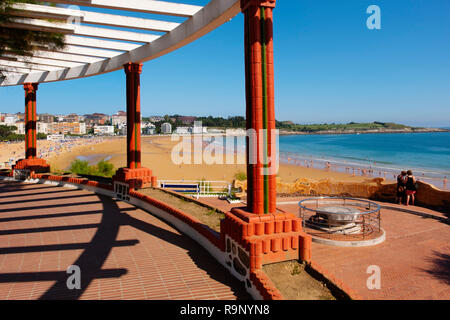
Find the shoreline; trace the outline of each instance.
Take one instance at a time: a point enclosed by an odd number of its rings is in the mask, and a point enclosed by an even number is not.
[[[280,131],[280,136],[311,135],[341,135],[364,134],[392,134],[425,133],[441,133],[450,132],[450,129],[439,129],[425,128],[427,129],[407,130],[372,130],[350,131],[325,131],[311,132],[289,131]]]
[[[238,172],[246,172],[245,158],[242,164],[242,154],[234,154],[235,164],[175,164],[171,158],[171,154],[175,145],[181,141],[172,141],[171,136],[160,135],[158,136],[142,136],[142,165],[151,169],[158,179],[173,180],[199,180],[203,179],[232,182]],[[299,179],[305,178],[318,181],[328,179],[341,182],[364,182],[376,178],[384,178],[386,183],[394,183],[398,169],[379,168],[370,164],[342,163],[334,159],[320,159],[319,157],[303,156],[299,154],[280,152],[278,177],[284,182],[291,183]],[[38,140],[38,153],[44,153],[44,157],[51,166],[53,171],[67,171],[72,161],[76,159],[88,160],[92,165],[106,158],[114,165],[115,169],[126,166],[126,137],[104,137],[103,138],[83,139],[61,143],[54,143],[42,140]],[[430,183],[442,190],[449,190],[449,184],[444,187],[442,179],[429,179],[416,174],[417,179]],[[44,145],[48,151],[50,145],[59,145],[58,152],[42,152]],[[8,144],[23,152],[23,142]],[[2,152],[4,159],[7,154]],[[306,162],[313,161],[312,165]],[[227,156],[224,151],[223,156]]]

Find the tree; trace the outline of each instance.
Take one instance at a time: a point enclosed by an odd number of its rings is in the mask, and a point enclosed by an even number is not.
[[[13,5],[19,3],[43,4],[42,2],[33,0],[0,0],[0,56],[7,54],[14,56],[32,56],[34,52],[44,46],[51,50],[64,47],[64,34],[60,33],[20,29],[12,27],[8,27],[8,23],[12,22],[16,16],[15,11],[17,9],[13,9]]]

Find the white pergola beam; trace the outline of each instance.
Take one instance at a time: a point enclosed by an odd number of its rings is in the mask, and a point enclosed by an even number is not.
[[[54,51],[65,53],[87,56],[105,58],[110,58],[118,55],[118,51],[112,51],[108,50],[100,49],[87,48],[78,46],[66,45],[64,48],[60,49],[55,49]]]
[[[32,63],[42,65],[52,66],[66,68],[70,68],[79,66],[83,65],[83,63],[79,63],[66,61],[55,60],[46,58],[30,57],[18,56],[6,55],[8,54],[2,56],[7,57],[5,58],[12,57],[17,58],[17,62]]]
[[[11,70],[15,68],[18,68],[24,70],[30,70],[30,72],[36,71],[56,71],[62,69],[58,67],[47,66],[43,65],[37,65],[29,63],[11,61],[3,60],[0,56],[0,69],[6,69],[5,71]]]
[[[24,29],[51,32],[57,32],[81,35],[84,36],[95,37],[136,42],[149,43],[161,36],[157,35],[118,30],[73,24],[52,22],[38,19],[21,18],[17,18],[10,22],[5,24],[4,26]]]
[[[119,30],[104,28],[95,27],[80,25],[75,25],[75,29],[74,34],[79,35],[92,37],[96,37],[110,39],[129,41],[140,42],[145,43],[149,43],[161,36],[150,34]]]
[[[37,19],[54,19],[65,20],[68,22],[80,22],[91,24],[120,27],[155,31],[164,32],[168,32],[177,27],[179,23],[155,20],[112,14],[99,13],[95,12],[69,9],[58,7],[52,7],[43,5],[27,4],[22,3],[13,5],[14,10],[14,14],[23,17]]]
[[[35,57],[44,58],[57,60],[74,62],[81,63],[92,63],[103,60],[103,58],[99,57],[95,57],[79,55],[61,52],[60,52],[38,51],[33,53],[34,58]]]
[[[47,2],[65,4],[82,6],[103,8],[150,13],[168,15],[187,17],[190,17],[194,15],[203,8],[200,6],[153,0],[76,0],[46,0]]]
[[[69,9],[60,7],[54,7],[46,5],[40,5],[24,3],[16,3],[11,6],[13,15],[15,15],[23,17],[39,19],[53,19],[66,20],[71,17],[76,18],[82,18],[82,11],[78,10]]]
[[[129,28],[163,32],[168,32],[176,28],[180,24],[178,23],[155,20],[133,17],[119,15],[99,13],[87,11],[83,11],[82,22],[92,24],[96,24],[108,26],[122,27]]]
[[[68,45],[81,46],[83,47],[98,48],[121,51],[130,51],[135,49],[141,45],[124,42],[105,40],[79,36],[69,35],[65,35],[65,43]],[[116,53],[117,56],[117,52]]]
[[[69,61],[58,61],[63,64],[54,65],[57,60],[33,60],[39,65],[61,66],[59,70],[48,72],[35,72],[21,76],[11,75],[0,79],[0,86],[20,85],[27,82],[38,83],[50,82],[74,79],[97,75],[122,69],[124,64],[129,62],[142,63],[162,56],[180,48],[192,42],[225,23],[241,12],[240,0],[211,0],[204,8],[192,10],[192,16],[174,29],[161,36],[151,35],[157,38],[146,44],[142,45],[126,42],[133,40],[120,38],[116,41],[91,38],[96,36],[84,36],[74,35],[76,26],[72,24],[68,25],[74,30],[65,36],[67,45],[64,52],[72,54],[78,54],[84,56],[97,56],[107,58],[96,62],[79,64],[75,66],[68,66]],[[167,5],[172,8],[192,8],[192,6],[167,2],[147,0],[84,0],[68,1],[50,0],[50,2],[69,4],[77,4],[81,6],[93,6],[132,11],[139,11],[135,5],[139,4],[147,8],[145,12],[151,7],[158,9],[158,13],[164,14],[162,6]],[[114,50],[111,57],[100,56],[97,52],[101,51]],[[48,48],[50,52],[61,52],[61,50]],[[102,29],[113,32],[118,30]]]

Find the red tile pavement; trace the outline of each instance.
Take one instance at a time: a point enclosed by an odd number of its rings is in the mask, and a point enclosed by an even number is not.
[[[312,250],[312,258],[321,266],[346,284],[364,299],[450,299],[450,226],[444,222],[407,213],[392,209],[382,209],[382,227],[386,232],[386,242],[375,246],[355,248],[334,247],[313,243]],[[368,290],[366,282],[371,274],[367,274],[367,268],[372,265],[379,266],[381,270],[381,290]],[[280,198],[277,206],[286,211],[297,213],[298,209],[296,202],[302,198]],[[431,210],[417,207],[408,207],[408,209],[435,215],[439,217],[448,216]]]
[[[106,197],[83,191],[43,185],[0,182],[0,299],[220,299],[250,299],[243,285],[236,280],[203,249],[198,244],[169,225],[144,211],[123,202],[118,202]],[[70,265],[78,265],[81,269],[81,290],[68,290],[66,282],[69,275],[65,272]]]

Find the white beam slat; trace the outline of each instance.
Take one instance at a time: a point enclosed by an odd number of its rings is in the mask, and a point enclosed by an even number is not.
[[[86,6],[122,10],[142,12],[186,17],[190,17],[194,15],[203,8],[200,6],[153,0],[87,0],[83,1],[77,0],[46,0],[47,2],[68,4],[71,5]]]
[[[66,35],[65,40],[66,45],[73,45],[86,47],[99,48],[122,51],[130,51],[136,49],[141,45],[129,43],[117,41],[113,41],[86,37],[70,35]]]
[[[9,68],[13,69],[14,68],[30,69],[33,71],[53,71],[60,70],[61,68],[49,66],[41,65],[37,65],[29,63],[11,61],[3,60],[0,56],[0,68],[6,67],[4,68]]]
[[[53,66],[67,68],[77,67],[78,66],[83,65],[83,63],[78,63],[66,61],[62,61],[44,58],[32,57],[26,57],[7,55],[6,54],[2,56],[5,56],[6,58],[11,57],[17,58],[17,61],[20,62],[29,63],[33,63],[43,65]]]

